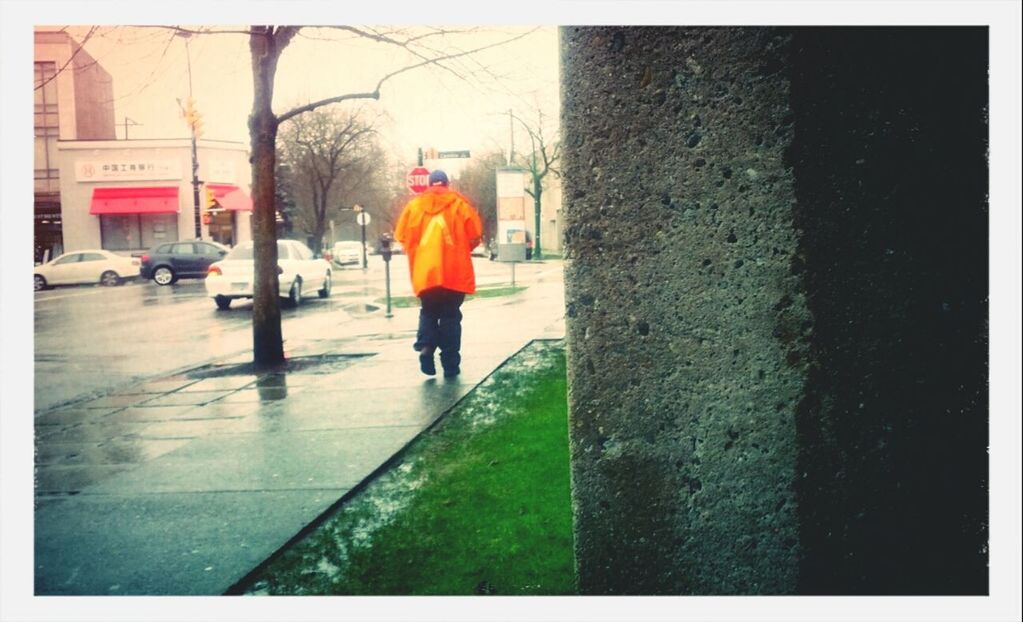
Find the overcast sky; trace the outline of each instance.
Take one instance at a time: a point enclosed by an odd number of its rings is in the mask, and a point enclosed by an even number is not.
[[[474,151],[508,148],[512,136],[507,110],[514,109],[516,115],[530,120],[543,110],[545,124],[557,125],[558,67],[557,28],[546,26],[451,27],[457,33],[429,39],[434,54],[447,55],[507,42],[451,63],[451,71],[429,66],[405,72],[384,82],[379,101],[362,100],[369,113],[377,114],[385,147],[396,157],[411,160],[417,147]],[[204,138],[248,142],[247,120],[252,104],[252,77],[247,35],[229,33],[194,35],[187,41],[164,28],[103,27],[88,38],[89,27],[54,24],[53,29],[66,28],[113,77],[118,138],[123,138],[125,117],[129,119],[128,133],[130,138],[160,138],[188,136],[176,102],[189,94],[188,68],[190,56],[193,95],[204,120]],[[340,94],[372,91],[383,75],[420,62],[402,49],[330,28],[305,28],[283,52],[277,74],[273,107],[279,113],[298,105]],[[188,27],[218,31],[244,30],[244,26],[205,25]],[[522,127],[515,127],[520,148],[527,139]],[[426,32],[426,26],[414,26],[413,32]]]

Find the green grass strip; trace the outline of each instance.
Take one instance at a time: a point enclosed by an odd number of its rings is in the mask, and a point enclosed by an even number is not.
[[[569,472],[564,344],[535,343],[480,386],[430,432],[417,439],[398,464],[361,491],[324,524],[268,566],[249,594],[429,595],[562,595],[575,593]]]

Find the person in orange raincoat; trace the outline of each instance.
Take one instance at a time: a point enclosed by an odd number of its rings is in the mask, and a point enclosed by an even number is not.
[[[475,277],[470,251],[481,241],[482,228],[479,216],[466,197],[449,188],[448,176],[440,169],[429,174],[427,190],[410,200],[405,206],[396,225],[394,236],[403,246],[408,257],[412,284],[415,295],[420,298],[421,306],[416,341],[413,347],[419,354],[421,372],[431,376],[436,374],[434,352],[439,348],[445,378],[460,374],[461,318],[460,307],[466,295],[475,293]]]

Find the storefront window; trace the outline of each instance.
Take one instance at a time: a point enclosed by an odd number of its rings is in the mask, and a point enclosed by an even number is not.
[[[177,227],[177,214],[147,214],[141,216],[141,226],[143,247],[148,249],[155,245],[163,242],[176,241],[179,239]]]
[[[176,214],[126,214],[124,215],[100,215],[102,248],[107,250],[122,251],[145,250],[161,242],[178,240]]]
[[[212,213],[212,220],[209,225],[209,235],[215,241],[228,246],[232,246],[235,244],[234,227],[234,213],[230,211],[225,210],[216,213]]]

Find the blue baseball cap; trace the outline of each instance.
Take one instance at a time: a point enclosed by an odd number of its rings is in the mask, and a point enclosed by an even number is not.
[[[439,169],[433,171],[429,174],[428,181],[428,186],[441,185],[447,186],[449,183],[448,177],[444,171]]]

